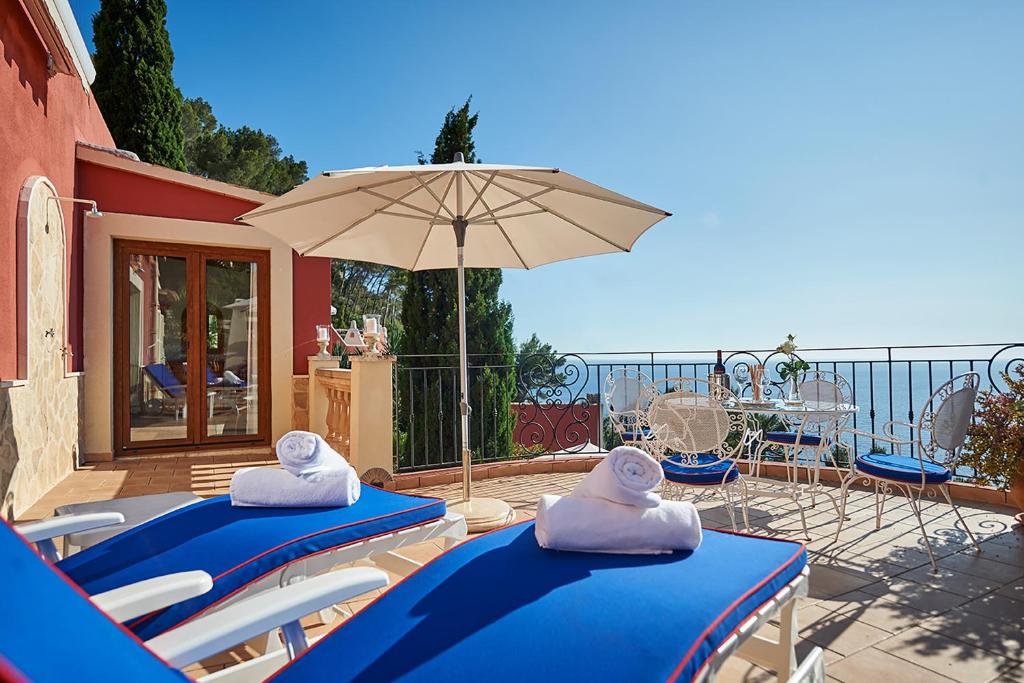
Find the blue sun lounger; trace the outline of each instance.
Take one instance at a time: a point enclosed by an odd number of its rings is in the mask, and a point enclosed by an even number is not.
[[[794,598],[806,591],[806,554],[801,544],[708,530],[700,550],[661,556],[633,556],[545,551],[536,546],[531,522],[487,534],[440,555],[284,665],[265,675],[247,662],[244,680],[271,680],[281,683],[322,681],[551,680],[709,681],[732,651],[778,671],[790,680],[824,681],[819,650],[797,670],[793,650],[795,635]],[[257,634],[238,625],[215,643],[199,643],[205,630],[225,630],[217,616],[243,621],[246,612],[261,612],[267,593],[200,618],[149,641],[145,647],[83,599],[76,586],[33,555],[16,535],[0,527],[0,565],[9,568],[12,594],[0,624],[0,673],[43,683],[65,679],[71,665],[78,679],[173,681],[185,680],[173,667],[187,665]],[[295,590],[322,590],[329,583],[348,583],[325,599],[351,599],[353,591],[372,583],[374,569],[359,568],[335,572],[284,588],[269,596],[282,613],[293,607]],[[759,641],[753,631],[778,615],[782,634],[778,642]],[[294,609],[281,618],[296,619]]]
[[[465,523],[460,515],[447,514],[444,500],[394,493],[364,484],[360,500],[352,506],[333,508],[272,508],[232,506],[229,496],[220,496],[179,508],[128,530],[57,562],[57,568],[89,595],[95,595],[165,575],[200,570],[212,576],[212,590],[126,622],[127,626],[145,640],[211,609],[278,586],[328,570],[337,565],[367,558],[402,575],[420,566],[394,552],[397,548],[437,537],[453,543],[465,537]],[[53,523],[73,523],[73,518],[57,517]]]

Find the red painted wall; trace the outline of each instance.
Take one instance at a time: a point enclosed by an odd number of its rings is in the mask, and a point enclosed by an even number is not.
[[[17,371],[17,318],[16,225],[19,192],[26,179],[34,175],[44,175],[52,181],[61,196],[75,195],[75,141],[79,140],[110,146],[113,142],[95,102],[78,77],[59,74],[47,76],[47,54],[19,0],[0,0],[0,121],[0,379],[16,378]],[[83,209],[66,203],[63,207],[68,241],[69,278],[76,275],[70,265],[81,258],[80,217]]]
[[[293,374],[303,375],[308,373],[307,356],[317,354],[319,349],[316,343],[316,324],[330,324],[331,288],[330,259],[321,257],[302,257],[293,251]]]

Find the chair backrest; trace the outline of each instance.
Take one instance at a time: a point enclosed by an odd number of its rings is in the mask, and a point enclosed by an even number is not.
[[[608,373],[604,385],[604,399],[614,426],[618,431],[635,429],[640,416],[648,407],[654,395],[654,383],[645,373],[629,368],[619,368]]]
[[[952,468],[958,460],[974,411],[980,380],[980,374],[972,371],[953,378],[941,385],[930,397],[922,409],[917,424],[917,438],[922,454],[933,461]]]
[[[46,562],[5,522],[0,522],[0,561],[5,582],[2,617],[0,621],[0,680],[27,680],[40,683],[74,680],[128,681],[137,680],[181,683],[190,679],[165,663],[144,647],[125,629],[95,607],[80,589]]]
[[[688,466],[712,466],[719,460],[736,456],[743,446],[748,424],[746,413],[731,391],[697,378],[672,378],[664,381],[669,390],[656,396],[645,414],[645,421],[658,456],[679,455],[681,463]]]
[[[801,396],[807,406],[811,407],[815,406],[825,409],[844,404],[852,404],[852,392],[849,382],[840,374],[831,371],[811,370],[803,374],[799,387]],[[844,413],[838,416],[826,414],[818,415],[811,414],[805,418],[786,420],[791,423],[804,423],[804,432],[833,432],[844,426],[853,413]]]

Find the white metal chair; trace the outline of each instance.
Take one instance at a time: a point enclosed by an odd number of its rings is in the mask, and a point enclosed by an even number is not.
[[[643,447],[646,434],[640,418],[645,413],[657,391],[651,379],[645,373],[629,368],[620,368],[610,371],[605,379],[603,391],[604,399],[614,431],[618,434],[624,443],[637,445]]]
[[[811,486],[811,503],[813,508],[815,494],[819,488],[820,464],[826,453],[832,457],[833,465],[837,465],[833,451],[839,439],[839,435],[853,413],[830,414],[826,413],[812,413],[801,419],[783,416],[786,431],[766,431],[760,440],[756,460],[758,464],[765,449],[779,447],[792,451],[792,461],[795,466],[794,472],[799,472],[798,452],[802,450],[813,450],[812,460],[806,465],[808,482]],[[841,375],[835,372],[815,370],[805,373],[799,386],[801,395],[806,405],[827,408],[852,404],[852,392],[849,382]]]
[[[696,378],[673,378],[665,380],[666,391],[654,397],[642,420],[641,427],[647,427],[646,443],[653,455],[660,459],[665,477],[662,493],[666,498],[681,498],[687,488],[716,489],[724,496],[733,531],[737,530],[732,494],[739,493],[744,527],[749,528],[746,485],[739,470],[736,460],[744,446],[748,423],[746,413],[729,390]]]
[[[979,372],[969,372],[945,382],[933,393],[921,410],[916,425],[892,420],[883,426],[883,435],[850,429],[845,432],[871,439],[872,444],[892,444],[894,453],[869,452],[852,458],[850,471],[844,478],[841,485],[842,504],[836,540],[843,527],[849,486],[858,479],[875,486],[876,529],[880,527],[885,497],[897,490],[905,492],[911,509],[917,519],[933,569],[937,572],[937,565],[922,517],[921,500],[924,495],[934,496],[934,489],[938,488],[957,516],[974,545],[981,551],[980,546],[949,495],[948,484],[956,470],[973,413],[980,380]],[[894,429],[897,425],[910,428],[911,439],[899,438]],[[916,454],[904,455],[900,449],[905,446],[916,446]]]

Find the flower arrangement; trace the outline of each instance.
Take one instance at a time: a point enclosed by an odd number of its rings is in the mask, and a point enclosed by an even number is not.
[[[984,485],[996,485],[1006,490],[1015,479],[1021,476],[1024,463],[1024,363],[1014,368],[1017,378],[1012,377],[1008,371],[1001,374],[1008,388],[1003,393],[990,389],[981,392],[978,399],[980,407],[976,414],[976,421],[969,428],[965,452],[961,463],[975,468],[978,482]]]
[[[787,356],[789,360],[779,365],[779,372],[782,379],[798,381],[799,375],[810,368],[807,363],[795,355],[797,348],[794,335],[789,334],[784,342],[777,347],[776,351]]]

